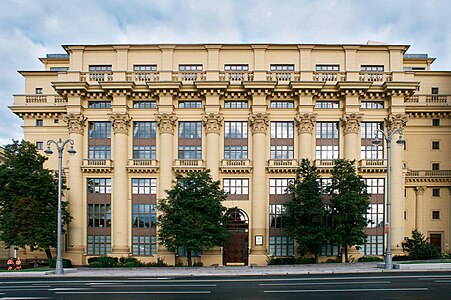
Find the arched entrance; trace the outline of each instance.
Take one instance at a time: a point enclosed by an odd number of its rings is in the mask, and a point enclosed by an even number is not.
[[[248,265],[248,247],[249,243],[248,238],[248,217],[246,213],[239,209],[237,209],[230,212],[228,216],[230,221],[228,225],[228,231],[232,234],[231,238],[227,241],[223,251],[223,265]]]

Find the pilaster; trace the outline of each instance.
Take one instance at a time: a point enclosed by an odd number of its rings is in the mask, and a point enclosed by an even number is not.
[[[416,196],[416,229],[421,232],[423,232],[423,196],[426,189],[426,187],[424,186],[418,186],[415,188]]]
[[[297,130],[299,139],[299,147],[298,151],[299,155],[299,161],[305,158],[313,161],[313,134],[316,121],[317,117],[317,113],[298,113],[295,117],[295,122],[297,126]]]
[[[210,168],[212,178],[216,181],[219,180],[219,166],[220,156],[219,158],[220,131],[222,126],[222,122],[224,118],[221,113],[205,113],[202,117],[203,124],[205,128],[206,134],[206,142],[207,146],[206,153],[206,165],[209,170]]]
[[[344,132],[344,158],[350,160],[358,160],[358,142],[360,130],[360,126],[362,119],[363,114],[357,113],[352,113],[350,114],[344,114],[340,119]]]

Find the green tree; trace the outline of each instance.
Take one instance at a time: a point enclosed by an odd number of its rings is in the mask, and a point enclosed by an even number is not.
[[[42,167],[47,158],[37,153],[35,146],[29,142],[21,140],[5,146],[5,162],[0,167],[0,239],[4,241],[7,247],[13,246],[21,248],[28,246],[34,249],[44,249],[49,259],[51,258],[50,247],[56,247],[57,241],[57,218],[58,196],[58,178],[56,173]],[[63,201],[62,205],[63,215],[63,225],[70,224],[71,218],[67,210],[68,203]]]
[[[177,174],[173,188],[166,191],[168,197],[159,201],[158,210],[162,213],[158,217],[159,232],[158,230],[159,241],[171,251],[176,251],[177,248],[182,246],[186,249],[188,261],[188,265],[192,266],[192,252],[197,251],[203,248],[211,248],[217,246],[222,246],[229,238],[230,234],[226,228],[226,224],[228,220],[226,213],[227,209],[220,203],[226,199],[227,195],[220,187],[220,181],[213,181],[208,171],[203,172],[190,172],[185,176]]]
[[[297,243],[297,252],[303,256],[308,253],[314,254],[316,262],[323,245],[326,241],[326,228],[325,224],[326,212],[325,207],[322,201],[319,183],[319,175],[316,166],[312,165],[308,159],[303,159],[299,168],[297,174],[294,184],[289,186],[288,191],[292,195],[292,199],[286,204],[287,212],[285,219],[285,226],[290,235],[294,238]]]
[[[367,226],[368,222],[366,218],[366,214],[369,206],[369,195],[367,192],[367,186],[360,176],[356,172],[354,161],[339,159],[335,161],[335,165],[332,171],[332,183],[328,190],[331,197],[330,210],[330,218],[332,223],[331,234],[331,240],[340,246],[344,248],[345,254],[345,261],[349,263],[348,252],[348,247],[363,244],[367,235],[362,230]]]
[[[442,255],[439,250],[435,245],[431,244],[425,236],[418,230],[414,229],[412,232],[412,237],[407,240],[404,247],[404,251],[408,253],[409,256],[413,259],[419,259],[417,260],[426,259],[433,259],[438,258]]]

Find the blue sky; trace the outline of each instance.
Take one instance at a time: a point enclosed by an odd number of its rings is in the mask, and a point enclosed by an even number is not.
[[[403,44],[412,45],[408,53],[426,53],[437,59],[433,65],[433,70],[451,70],[451,0],[341,0],[196,0],[130,0],[126,1],[112,0],[0,0],[0,145],[10,143],[12,139],[23,139],[22,121],[7,108],[13,103],[13,94],[24,94],[24,80],[16,70],[37,70],[42,68],[38,59],[48,53],[63,53],[62,44],[159,43],[292,43],[363,44],[370,40],[381,41],[390,44]]]

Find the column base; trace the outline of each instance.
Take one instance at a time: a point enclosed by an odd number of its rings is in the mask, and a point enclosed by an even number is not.
[[[248,264],[251,265],[264,266],[268,265],[268,257],[266,253],[266,252],[263,254],[257,254],[253,251],[252,251],[248,258]]]
[[[72,265],[76,266],[80,266],[87,265],[88,263],[86,258],[86,254],[83,246],[74,246],[74,247],[70,247],[67,251],[63,253],[63,259],[67,259],[71,260]]]
[[[112,248],[111,255],[113,256],[126,257],[131,255],[130,248],[127,246],[116,246]]]
[[[219,247],[215,247],[215,248],[204,250],[202,254],[202,258],[201,260],[204,266],[211,266],[215,265],[222,266],[223,264],[223,256],[222,249]]]

